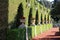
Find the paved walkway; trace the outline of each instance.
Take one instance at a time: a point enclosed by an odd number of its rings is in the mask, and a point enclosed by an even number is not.
[[[43,33],[38,35],[31,40],[60,40],[60,36],[59,27],[55,27]]]

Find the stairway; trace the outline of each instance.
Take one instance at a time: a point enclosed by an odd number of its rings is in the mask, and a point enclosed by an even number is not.
[[[43,33],[36,36],[37,37],[32,38],[32,40],[60,40],[60,36],[59,27],[55,27]]]

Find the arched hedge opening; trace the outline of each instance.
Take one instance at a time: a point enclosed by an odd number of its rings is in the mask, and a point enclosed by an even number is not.
[[[23,4],[21,2],[17,10],[17,14],[16,14],[14,22],[12,26],[12,28],[18,28],[19,25],[21,25],[20,18],[23,17],[24,13],[23,12]]]
[[[47,23],[49,23],[49,16],[48,14]]]
[[[44,22],[46,25],[46,14],[44,18]]]
[[[41,24],[43,24],[42,15],[41,13]]]
[[[35,21],[36,19],[35,23],[37,26],[38,22],[38,16],[39,18],[38,13],[38,9],[36,12]]]
[[[32,12],[32,8],[30,8],[28,19],[28,26],[32,25],[31,24]]]

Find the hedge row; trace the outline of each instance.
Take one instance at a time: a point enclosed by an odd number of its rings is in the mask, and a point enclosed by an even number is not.
[[[19,29],[9,29],[7,32],[7,40],[26,40],[26,29],[25,28],[21,28]],[[52,24],[45,24],[47,25],[43,24],[45,25],[36,26],[36,28],[35,30],[35,26],[32,26],[28,27],[28,39],[30,40],[37,35],[42,33],[52,28]]]
[[[21,15],[20,16],[21,12],[26,19],[26,23],[25,21],[26,25],[28,25],[28,21],[30,20],[28,20],[30,13],[32,14],[32,18],[33,16],[35,19],[36,15],[36,13],[38,10],[38,17],[40,21],[41,19],[41,13],[43,16],[42,17],[46,16],[44,15],[48,16],[49,15],[50,16],[49,12],[50,14],[50,9],[49,9],[42,5],[38,2],[35,0],[17,0],[19,1],[15,0],[9,0],[9,4],[8,11],[9,11],[8,16],[8,23],[10,27],[13,23],[15,27],[16,24],[15,24],[17,20],[17,19],[21,19],[19,18]],[[18,10],[21,9],[21,11],[19,13]],[[18,8],[21,7],[21,3],[22,4],[22,8]],[[30,11],[31,7],[32,8],[31,12]],[[30,7],[27,5],[30,4]],[[36,8],[36,6],[37,7],[37,11]],[[48,19],[48,17],[45,18]],[[42,19],[44,19],[43,17]],[[26,1],[27,1],[27,2],[26,3]],[[13,10],[14,10],[14,11],[13,12]],[[19,14],[19,15],[18,16],[18,14]],[[30,16],[30,18],[31,18],[31,17]],[[18,23],[18,22],[17,21],[17,23]]]

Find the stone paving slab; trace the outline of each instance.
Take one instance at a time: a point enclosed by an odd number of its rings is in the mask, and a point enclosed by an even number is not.
[[[38,35],[31,39],[34,40],[58,40],[59,39],[60,40],[60,38],[59,34],[57,35],[55,34],[60,32],[59,31],[59,27],[55,27],[43,33]]]

